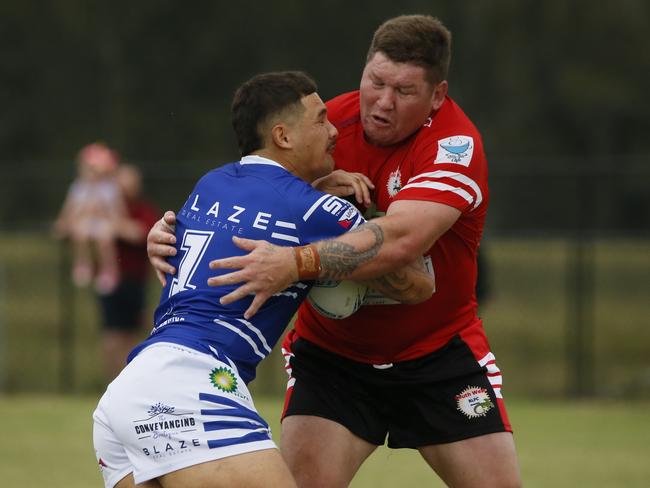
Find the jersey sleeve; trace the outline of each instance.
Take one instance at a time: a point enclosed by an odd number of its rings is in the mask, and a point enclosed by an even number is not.
[[[432,133],[428,141],[414,154],[415,160],[412,176],[396,195],[395,200],[426,200],[451,206],[464,213],[474,211],[487,199],[487,164],[480,135],[476,132],[437,136]]]
[[[315,190],[308,191],[301,203],[300,212],[296,217],[300,225],[300,239],[302,244],[314,242],[325,239],[334,238],[363,224],[365,220],[354,205],[344,199]]]

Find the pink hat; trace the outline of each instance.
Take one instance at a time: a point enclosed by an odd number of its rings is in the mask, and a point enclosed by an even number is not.
[[[119,157],[116,151],[112,150],[103,144],[101,143],[93,143],[82,148],[78,155],[77,161],[81,164],[86,165],[96,170],[103,172],[108,172],[114,170],[117,166],[119,162]]]

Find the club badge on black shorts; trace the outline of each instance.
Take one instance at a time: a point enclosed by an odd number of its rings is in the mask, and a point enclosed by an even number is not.
[[[487,416],[488,411],[494,408],[494,404],[491,400],[487,390],[485,388],[472,386],[469,386],[456,395],[455,398],[457,405],[457,409],[470,419]]]

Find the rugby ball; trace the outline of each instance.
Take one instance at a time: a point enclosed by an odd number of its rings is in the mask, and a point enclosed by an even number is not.
[[[342,319],[348,317],[358,310],[363,303],[367,290],[367,286],[353,281],[347,280],[336,281],[332,280],[316,281],[312,287],[307,297],[310,304],[323,316],[333,319]]]

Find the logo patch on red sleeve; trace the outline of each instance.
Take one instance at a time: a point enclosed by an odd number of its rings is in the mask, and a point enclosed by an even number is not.
[[[445,163],[450,164],[459,164],[466,167],[469,166],[472,158],[474,146],[474,142],[472,136],[456,135],[438,141],[438,152],[434,164],[441,164]]]

